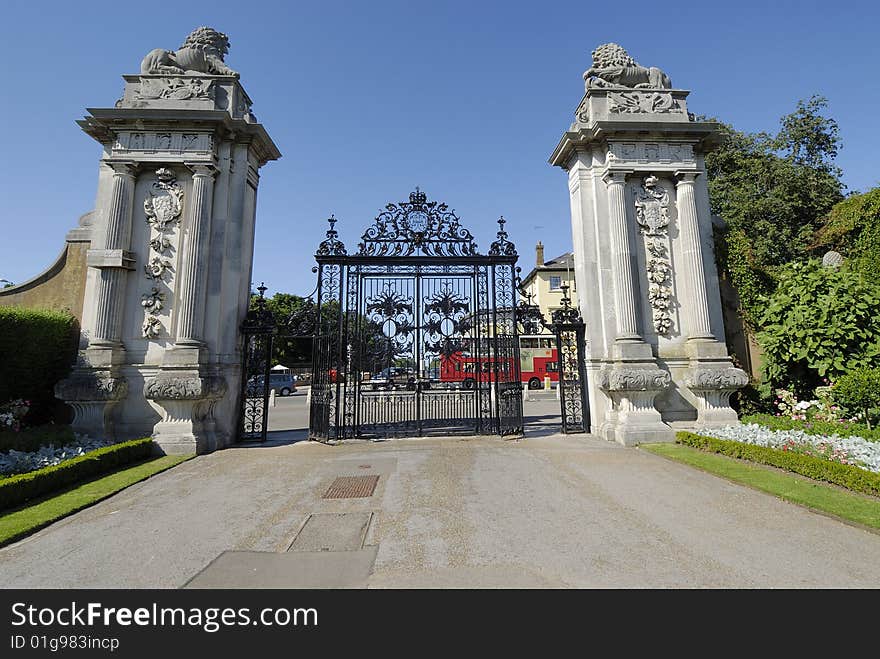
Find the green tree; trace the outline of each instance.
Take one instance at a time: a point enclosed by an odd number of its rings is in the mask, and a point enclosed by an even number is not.
[[[785,264],[810,256],[815,233],[825,215],[844,197],[840,169],[833,163],[840,147],[837,122],[823,114],[827,107],[827,100],[818,95],[806,101],[798,101],[795,111],[781,118],[778,134],[741,132],[720,121],[721,141],[719,147],[705,157],[712,212],[722,217],[726,226],[716,234],[720,275],[728,279],[738,292],[746,321],[755,326],[761,315],[763,301],[774,286],[774,271]]]
[[[860,414],[868,429],[872,429],[872,418],[877,415],[880,404],[880,369],[876,368],[872,369],[863,367],[854,370],[836,380],[831,389],[831,395],[834,401],[850,413]]]

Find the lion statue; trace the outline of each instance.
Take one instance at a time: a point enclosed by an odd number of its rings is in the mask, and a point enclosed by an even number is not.
[[[594,87],[615,87],[668,89],[672,87],[670,78],[661,70],[655,67],[646,68],[638,64],[622,47],[615,43],[609,43],[598,46],[592,53],[592,65],[583,75],[586,88]]]
[[[228,36],[211,28],[202,26],[190,33],[181,47],[176,52],[158,48],[150,51],[141,62],[141,74],[169,74],[178,75],[186,73],[198,73],[239,77],[239,73],[226,66],[223,61],[229,47]]]

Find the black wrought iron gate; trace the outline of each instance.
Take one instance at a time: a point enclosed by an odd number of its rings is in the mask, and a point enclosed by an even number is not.
[[[326,237],[318,249],[317,325],[311,386],[309,437],[314,439],[373,438],[438,434],[482,434],[517,435],[522,433],[522,406],[516,312],[515,264],[518,256],[500,218],[497,236],[486,255],[479,254],[473,237],[447,205],[427,200],[426,194],[416,189],[405,203],[389,204],[363,235],[357,253],[350,256],[338,237],[333,216]]]
[[[262,283],[241,328],[242,344],[242,373],[239,400],[238,441],[265,441],[267,435],[270,392],[272,388],[272,359],[292,341],[298,341],[307,345],[307,349],[314,354],[314,345],[316,341],[317,309],[313,300],[309,297],[302,299],[302,303],[287,317],[276,318],[267,307],[264,294],[267,289]]]
[[[562,307],[552,312],[552,316],[550,322],[544,317],[539,307],[532,303],[530,294],[517,306],[517,320],[524,333],[531,335],[542,334],[549,340],[552,336],[556,347],[558,380],[557,385],[559,394],[561,418],[561,429],[563,433],[589,433],[591,424],[587,388],[585,344],[585,324],[578,309],[572,306],[568,293],[569,285],[562,285]]]
[[[555,335],[557,348],[562,432],[567,433],[589,432],[591,423],[587,392],[585,356],[585,326],[579,311],[571,306],[567,285],[563,285],[562,308],[553,313],[551,328]]]

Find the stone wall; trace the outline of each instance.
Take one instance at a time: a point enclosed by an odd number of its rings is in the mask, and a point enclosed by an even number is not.
[[[92,213],[88,213],[80,218],[80,226],[68,232],[65,245],[55,262],[38,275],[23,283],[0,290],[0,306],[9,306],[36,309],[49,309],[61,311],[69,311],[82,324],[83,304],[87,273],[86,256],[91,244],[91,224]]]

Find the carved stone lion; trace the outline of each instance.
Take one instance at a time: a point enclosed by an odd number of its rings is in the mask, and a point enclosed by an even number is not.
[[[583,75],[586,88],[594,87],[614,87],[668,89],[672,87],[670,78],[661,70],[655,67],[647,68],[639,65],[620,45],[613,43],[599,45],[592,53],[593,64]]]
[[[199,27],[188,36],[179,50],[173,51],[158,48],[150,51],[141,62],[141,74],[167,74],[178,75],[186,73],[198,73],[239,77],[239,73],[226,66],[223,60],[229,48],[228,36],[209,27]]]

